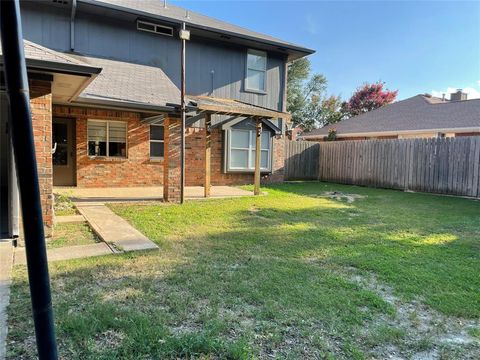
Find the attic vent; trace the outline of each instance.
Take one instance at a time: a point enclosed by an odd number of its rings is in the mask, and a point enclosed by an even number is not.
[[[151,23],[149,22],[138,20],[137,23],[137,30],[155,33],[164,35],[169,36],[173,36],[173,27]]]

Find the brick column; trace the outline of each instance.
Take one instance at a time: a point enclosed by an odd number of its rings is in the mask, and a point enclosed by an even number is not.
[[[52,236],[52,229],[54,217],[53,208],[53,182],[52,155],[51,151],[52,143],[52,104],[51,85],[50,81],[31,80],[29,84],[30,89],[32,120],[39,180],[40,191],[42,210],[46,237]]]
[[[272,173],[265,177],[263,180],[264,183],[276,183],[284,181],[284,169],[285,155],[286,137],[284,136],[278,139],[274,135],[273,142],[273,154]]]
[[[181,154],[180,156],[181,146],[181,121],[177,118],[166,117],[164,121],[164,181],[163,185],[164,197],[164,201],[177,203],[180,202],[181,179],[180,176]]]

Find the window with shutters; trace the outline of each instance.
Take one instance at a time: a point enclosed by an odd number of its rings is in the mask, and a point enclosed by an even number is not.
[[[91,156],[115,157],[126,158],[127,156],[127,123],[122,121],[90,120],[88,120],[87,126],[88,148],[88,155]]]

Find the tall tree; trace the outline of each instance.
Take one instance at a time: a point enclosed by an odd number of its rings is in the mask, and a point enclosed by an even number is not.
[[[347,102],[342,104],[342,110],[349,118],[363,113],[368,112],[391,103],[395,100],[399,90],[391,91],[384,88],[385,82],[378,82],[376,83],[367,83],[358,88]]]
[[[310,72],[310,62],[308,58],[301,58],[289,64],[287,78],[287,111],[292,114],[292,120],[294,124],[299,124],[301,121],[301,112],[306,104],[304,93],[304,82],[308,79]]]

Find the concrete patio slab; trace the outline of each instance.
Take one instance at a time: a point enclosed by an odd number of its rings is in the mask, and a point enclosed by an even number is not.
[[[114,253],[114,251],[104,242],[98,243],[85,245],[71,246],[59,248],[47,249],[47,253],[48,261],[51,262],[65,260],[76,259],[90,257],[106,255]],[[15,252],[15,264],[26,264],[26,259],[25,248],[16,247]]]
[[[67,196],[76,202],[88,202],[95,201],[100,203],[105,202],[143,201],[163,201],[163,186],[156,187],[129,187],[107,188],[88,188],[66,187],[54,187],[54,193],[57,194]],[[238,187],[226,186],[211,186],[211,198],[223,198],[243,196],[252,196],[253,192],[244,190]],[[195,199],[204,199],[204,188],[201,186],[187,186],[185,189],[185,198],[190,200]]]
[[[64,216],[56,216],[55,218],[55,222],[58,223],[81,223],[86,222],[86,219],[82,216],[84,215],[68,215]]]
[[[10,240],[0,240],[0,360],[4,359],[6,355],[6,340],[8,328],[7,323],[7,307],[9,303],[10,296],[11,273],[13,262],[13,247]]]
[[[75,203],[78,210],[85,218],[95,233],[105,242],[109,244],[113,244],[117,249],[124,251],[146,250],[151,249],[158,249],[158,246],[133,227],[125,220],[112,212],[109,208],[102,204],[96,203]]]

